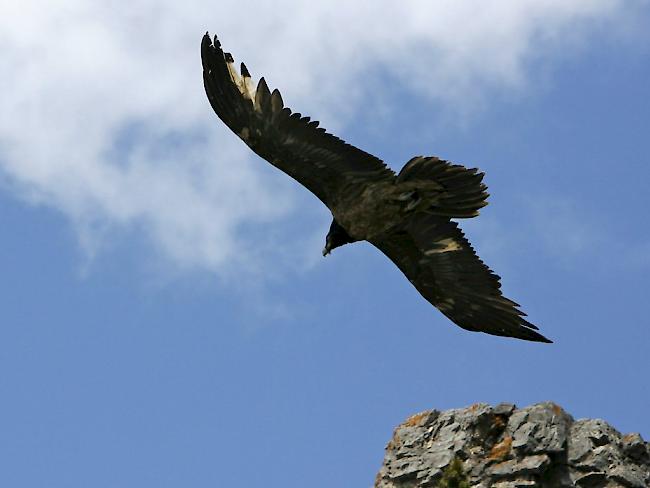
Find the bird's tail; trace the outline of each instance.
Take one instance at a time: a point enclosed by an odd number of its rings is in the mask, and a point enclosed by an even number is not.
[[[470,218],[479,215],[479,209],[487,205],[487,187],[482,181],[484,174],[475,168],[468,169],[463,166],[453,164],[435,157],[414,157],[404,166],[397,177],[397,182],[401,190],[400,198],[407,202],[406,210],[419,209],[437,215],[452,218]]]

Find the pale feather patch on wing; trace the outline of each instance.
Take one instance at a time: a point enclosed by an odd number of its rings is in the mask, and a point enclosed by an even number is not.
[[[244,97],[250,99],[254,105],[255,91],[254,85],[250,76],[243,62],[241,66],[242,68],[242,81],[243,79],[242,92]]]
[[[452,298],[446,298],[437,302],[437,307],[443,311],[452,311],[456,303],[454,299]]]
[[[241,75],[237,70],[234,64],[234,59],[230,53],[224,53],[228,70],[233,83],[245,99],[250,100],[255,108],[255,89],[248,71],[243,63],[241,66]]]
[[[428,250],[423,253],[426,255],[431,255],[435,254],[461,250],[463,249],[462,243],[457,241],[452,238],[446,238],[436,242],[436,247]]]

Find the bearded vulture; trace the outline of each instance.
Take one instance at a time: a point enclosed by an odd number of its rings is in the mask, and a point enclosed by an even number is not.
[[[219,118],[257,154],[293,178],[317,196],[331,211],[333,218],[327,237],[323,255],[344,244],[366,240],[383,252],[403,273],[423,297],[462,329],[540,342],[552,342],[536,331],[537,327],[526,320],[517,303],[504,297],[500,289],[500,278],[480,260],[454,219],[475,217],[487,202],[486,185],[482,183],[484,173],[434,157],[414,156],[397,175],[378,158],[342,141],[306,117],[285,107],[279,90],[270,91],[263,77],[254,88],[250,73],[243,63],[237,71],[231,53],[225,53],[216,37],[213,43],[206,32],[201,47],[204,86],[209,102]]]

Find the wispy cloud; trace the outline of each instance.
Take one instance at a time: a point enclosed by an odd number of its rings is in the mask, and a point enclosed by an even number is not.
[[[530,235],[546,253],[555,258],[567,262],[574,260],[579,256],[588,253],[588,249],[601,237],[594,222],[590,222],[590,217],[583,207],[579,206],[577,202],[565,197],[551,196],[546,196],[526,201],[530,217],[529,223],[531,230]]]
[[[537,260],[555,268],[564,269],[582,268],[586,265],[593,270],[604,270],[608,272],[624,272],[644,270],[650,266],[650,245],[644,232],[632,235],[627,231],[616,226],[616,220],[593,212],[589,207],[589,202],[571,195],[549,193],[520,195],[516,199],[517,214],[514,219],[511,211],[497,215],[487,212],[478,219],[460,222],[482,257],[500,273],[511,275],[517,272],[514,256],[524,250],[521,259],[529,259],[532,255]]]
[[[650,247],[645,232],[640,232],[636,235],[631,235],[623,229],[617,227],[617,219],[608,218],[591,212],[586,202],[568,196],[546,195],[526,199],[522,206],[528,215],[528,248],[537,248],[559,265],[565,267],[572,267],[580,263],[597,263],[597,268],[612,271],[624,272],[646,269],[650,264]]]
[[[377,66],[421,95],[464,111],[492,89],[526,88],[529,60],[565,54],[566,46],[591,35],[593,28],[607,24],[610,32],[626,28],[620,17],[638,2],[609,0],[534,0],[406,2],[397,7],[393,2],[249,2],[244,8],[239,1],[214,2],[191,0],[185,2],[134,0],[124,10],[80,0],[4,2],[0,8],[0,73],[0,105],[0,166],[7,186],[27,202],[55,207],[75,223],[82,245],[91,253],[114,229],[131,228],[144,233],[160,255],[182,268],[200,268],[222,273],[234,262],[258,269],[255,246],[244,229],[248,225],[268,225],[298,211],[290,182],[265,170],[216,120],[203,95],[197,45],[206,28],[218,32],[224,43],[258,75],[265,74],[272,85],[280,87],[289,106],[319,117],[329,129],[343,128],[374,96],[363,91],[363,73]],[[287,253],[287,246],[306,246],[305,242],[267,245]]]

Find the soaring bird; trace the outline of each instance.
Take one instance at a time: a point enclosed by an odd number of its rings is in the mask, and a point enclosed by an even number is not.
[[[475,217],[487,203],[487,187],[482,181],[484,174],[436,157],[417,156],[409,160],[397,175],[376,157],[345,142],[320,127],[318,122],[286,108],[278,89],[270,91],[263,77],[255,88],[245,64],[236,70],[232,55],[224,51],[215,35],[214,43],[206,32],[201,47],[204,86],[209,102],[219,118],[258,155],[302,184],[322,201],[332,213],[332,222],[327,236],[323,256],[344,244],[366,240],[383,252],[403,273],[423,297],[462,329],[540,342],[552,342],[536,331],[537,327],[526,320],[517,303],[503,296],[499,276],[492,272],[477,255],[454,219]]]

